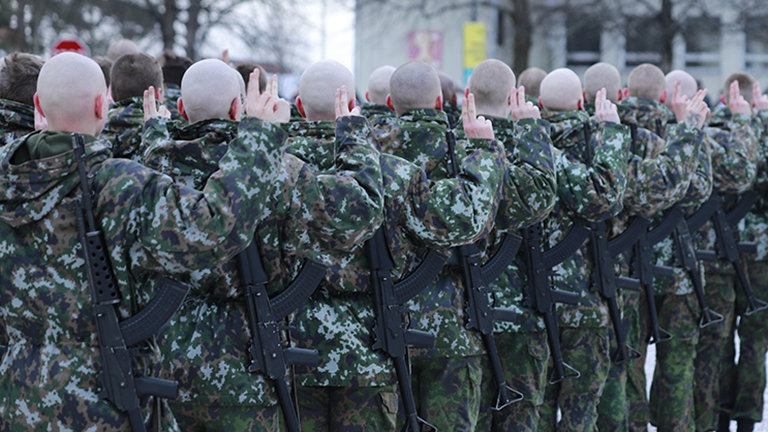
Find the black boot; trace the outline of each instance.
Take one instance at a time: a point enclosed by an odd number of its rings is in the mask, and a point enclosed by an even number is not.
[[[755,422],[754,420],[743,418],[740,418],[736,419],[738,427],[737,430],[739,432],[752,432],[754,428]]]
[[[729,432],[730,430],[730,417],[729,413],[720,410],[717,432]]]

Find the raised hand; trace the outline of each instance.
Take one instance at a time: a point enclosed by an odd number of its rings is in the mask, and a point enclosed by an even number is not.
[[[357,106],[350,111],[349,106],[349,100],[348,91],[346,85],[342,85],[341,87],[336,90],[335,99],[335,113],[336,119],[347,116],[360,116],[360,108]]]
[[[708,91],[705,89],[697,92],[691,100],[687,102],[685,113],[682,118],[682,122],[689,124],[697,129],[701,130],[707,117],[711,113],[707,104],[703,101]]]
[[[288,102],[278,97],[278,90],[277,77],[274,75],[269,79],[264,93],[259,94],[259,80],[260,72],[258,68],[255,68],[249,77],[245,106],[245,112],[248,117],[254,117],[264,121],[276,123],[284,123],[290,121],[290,106]]]
[[[761,94],[761,88],[759,82],[755,82],[753,85],[753,100],[752,105],[755,112],[763,111],[768,110],[768,95]]]
[[[523,85],[518,88],[513,87],[510,92],[511,108],[511,113],[512,119],[516,121],[525,118],[532,118],[541,119],[539,108],[530,102],[526,102],[525,95],[525,89]]]
[[[729,99],[728,104],[729,108],[733,114],[743,114],[747,115],[751,114],[751,107],[749,103],[748,103],[740,93],[739,84],[736,80],[731,83],[729,90]]]
[[[144,121],[146,121],[153,117],[158,117],[171,118],[171,114],[169,110],[163,105],[158,108],[156,103],[155,90],[153,86],[150,86],[146,91],[145,89],[143,99],[144,117]]]
[[[461,116],[465,133],[468,138],[495,139],[492,122],[486,119],[482,116],[477,117],[474,95],[470,92],[463,102]]]
[[[603,88],[596,93],[595,106],[595,116],[599,122],[600,121],[616,123],[620,123],[620,119],[618,113],[617,106],[606,98],[606,89]]]
[[[676,119],[679,121],[684,121],[686,112],[690,99],[686,95],[682,95],[682,81],[677,81],[674,86],[673,91],[671,103],[671,107]]]

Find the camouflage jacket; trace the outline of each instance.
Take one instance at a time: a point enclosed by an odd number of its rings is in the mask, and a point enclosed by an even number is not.
[[[591,221],[601,221],[616,216],[623,208],[623,199],[627,182],[627,166],[631,141],[629,128],[619,124],[596,122],[584,111],[548,112],[545,117],[551,124],[550,133],[556,149],[555,154],[558,194],[558,203],[552,213],[543,223],[544,236],[549,242],[548,247],[552,247],[563,239],[573,224],[574,217]],[[580,293],[580,300],[578,305],[566,305],[558,304],[557,309],[561,325],[568,327],[604,327],[610,324],[606,305],[597,294],[591,292],[591,267],[587,246],[583,245],[574,255],[552,269],[552,284],[554,288]],[[584,125],[589,122],[591,131],[589,144],[593,155],[591,164],[585,164],[585,138]]]
[[[139,161],[141,158],[142,133],[144,122],[143,99],[139,97],[133,97],[113,103],[110,107],[108,114],[108,120],[101,135],[102,138],[106,139],[112,143],[113,156],[117,158],[124,158]]]
[[[758,143],[757,174],[754,188],[759,194],[758,199],[751,212],[744,218],[744,222],[740,226],[741,237],[742,241],[756,242],[758,250],[756,255],[748,254],[747,259],[755,261],[765,261],[768,257],[768,199],[765,197],[768,190],[768,111],[760,111],[757,116],[760,121],[760,139]]]
[[[178,108],[178,100],[181,96],[181,90],[179,85],[172,83],[165,83],[165,90],[164,95],[165,101],[165,105],[171,113],[173,120],[181,121],[185,122],[186,121],[181,114]]]
[[[448,117],[448,121],[451,128],[456,128],[461,122],[461,109],[456,105],[448,101],[444,101],[442,110],[446,115]]]
[[[259,247],[264,267],[270,277],[269,292],[273,295],[283,290],[297,273],[306,257],[321,259],[331,252],[339,254],[362,243],[381,222],[382,196],[378,154],[367,122],[345,117],[336,124],[335,140],[330,142],[330,150],[319,156],[327,159],[336,172],[320,174],[302,159],[292,154],[284,154],[274,193],[269,197],[268,213],[257,226],[254,237]],[[267,406],[277,403],[274,391],[261,374],[247,372],[249,335],[246,308],[242,295],[236,261],[229,261],[218,266],[198,271],[191,281],[193,290],[181,312],[174,319],[160,344],[165,363],[180,384],[180,401],[198,404]],[[145,130],[145,139],[152,143],[143,158],[147,166],[158,169],[193,188],[203,183],[218,168],[218,161],[227,148],[227,139],[237,124],[228,120],[215,119],[189,125],[178,130],[158,128]],[[315,152],[327,150],[321,147],[307,149]],[[220,371],[212,375],[211,370]]]
[[[517,312],[517,320],[512,322],[496,321],[494,325],[496,332],[524,332],[541,331],[545,329],[543,319],[523,306],[525,300],[523,288],[527,282],[524,259],[520,254],[506,271],[495,281],[489,285],[491,289],[495,307],[509,308]],[[530,156],[524,152],[547,151],[552,152],[552,144],[549,135],[549,124],[542,120],[526,119],[515,122],[509,119],[488,116],[493,124],[496,138],[504,144],[510,164],[518,166],[522,174],[526,171],[534,168],[525,161],[530,160]],[[493,250],[497,248],[497,242],[501,239],[495,229],[488,240],[494,245]],[[460,124],[457,130],[457,137],[464,138],[463,126]],[[549,190],[548,195],[555,197],[554,190]],[[547,205],[554,207],[554,199]],[[544,193],[546,189],[542,187],[540,192]],[[519,152],[523,150],[523,158]],[[533,184],[528,187],[537,188]]]
[[[389,249],[395,263],[394,281],[403,278],[416,266],[428,248],[446,248],[471,242],[490,231],[500,196],[504,159],[504,149],[495,141],[473,140],[460,166],[464,174],[461,178],[433,180],[417,165],[395,156],[382,154],[380,159],[385,197],[385,219]],[[303,315],[298,318],[296,327],[300,345],[312,346],[323,354],[319,368],[296,368],[303,373],[296,378],[303,385],[326,386],[372,386],[387,385],[394,382],[390,361],[380,353],[372,350],[372,331],[375,321],[373,306],[374,297],[370,281],[370,269],[364,249],[357,248],[348,254],[330,254],[326,262],[332,269],[323,289],[315,294]],[[322,155],[333,154],[332,142],[317,141],[315,145],[330,147],[325,152],[308,147],[309,143],[297,139],[289,150],[301,155],[310,154]],[[296,128],[297,135],[320,134],[323,122],[309,122],[316,130]],[[323,171],[335,169],[326,158],[313,162]]]
[[[34,107],[18,102],[4,99],[0,99],[0,147],[12,142],[16,139],[35,131],[34,118]]]
[[[9,347],[0,364],[0,408],[4,430],[44,430],[54,423],[71,430],[131,430],[126,416],[117,412],[110,403],[98,398],[98,374],[101,362],[91,299],[73,206],[81,194],[79,177],[69,134],[38,132],[0,149],[0,271],[4,276],[0,281],[0,317],[6,325],[10,340]],[[132,161],[109,158],[109,144],[87,136],[86,169],[91,175],[95,220],[102,229],[122,299],[118,307],[119,318],[126,319],[148,302],[155,273],[184,277],[201,268],[230,259],[247,245],[277,175],[284,134],[279,128],[259,122],[241,125],[240,135],[220,162],[222,169],[212,175],[201,192],[173,183],[171,178]],[[159,360],[156,347],[151,357]]]
[[[539,123],[532,122],[519,128],[518,142],[515,163],[506,162],[502,195],[495,221],[495,233],[515,232],[520,227],[544,218],[553,207],[555,176],[551,154],[546,136]],[[439,279],[411,302],[411,326],[431,333],[437,337],[434,349],[411,349],[412,355],[435,357],[459,357],[481,354],[483,349],[479,334],[465,328],[464,295],[465,291],[460,269],[453,263],[444,268]],[[438,110],[421,109],[411,111],[401,116],[388,132],[395,136],[384,150],[420,165],[431,179],[435,181],[448,177],[448,169],[446,135],[448,126],[445,114]],[[498,239],[494,237],[477,242],[484,262],[493,251]],[[457,140],[456,156],[462,158],[466,150],[466,142]]]
[[[361,107],[361,115],[368,119],[373,125],[378,119],[383,117],[388,118],[396,117],[395,112],[387,106],[385,105],[376,104],[371,102],[365,102]]]

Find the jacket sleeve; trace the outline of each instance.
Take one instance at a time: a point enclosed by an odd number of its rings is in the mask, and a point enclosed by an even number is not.
[[[547,122],[539,119],[523,119],[515,123],[514,148],[507,148],[506,171],[502,187],[502,197],[496,219],[496,229],[501,232],[510,232],[543,220],[555,206],[557,182],[555,170],[555,160]]]
[[[685,195],[678,203],[684,207],[695,207],[701,205],[710,197],[713,187],[712,164],[712,159],[711,150],[713,146],[712,139],[705,133],[703,137],[702,143],[698,150],[697,157],[697,165],[691,177],[690,183]]]
[[[143,268],[170,273],[183,273],[230,259],[239,252],[251,241],[253,232],[265,209],[268,195],[275,181],[286,136],[279,127],[256,119],[247,119],[240,123],[237,138],[230,143],[229,150],[220,161],[218,170],[210,177],[202,191],[197,191],[173,182],[171,178],[141,165],[118,159],[109,159],[99,173],[103,186],[99,192],[102,225],[107,234],[111,231],[132,238],[126,239],[107,235],[114,248],[126,244],[133,244],[130,254],[133,261]],[[109,222],[122,221],[126,229],[109,227]],[[149,129],[153,129],[153,122],[165,122],[169,120],[157,118],[147,122]]]
[[[658,212],[667,209],[682,198],[688,189],[692,175],[698,163],[697,157],[703,136],[703,132],[684,124],[674,125],[669,134],[664,149],[655,159],[643,159],[636,155],[630,157],[627,174],[627,186],[624,197],[625,209],[632,214],[636,214],[649,218]],[[639,128],[637,132],[637,138],[647,142],[649,147],[659,145],[653,142],[663,141],[661,137],[643,128]]]
[[[623,198],[627,182],[626,177],[630,135],[628,128],[620,124],[602,122],[597,133],[592,134],[591,145],[593,149],[593,157],[590,165],[579,159],[569,159],[559,151],[556,159],[558,196],[560,204],[573,214],[589,221],[600,221],[617,215],[623,208]]]
[[[732,119],[726,123],[725,128],[707,127],[704,132],[712,139],[712,171],[715,190],[722,193],[741,193],[751,188],[757,173],[757,143],[759,136],[759,130],[751,125],[751,119],[743,115],[734,115]]]

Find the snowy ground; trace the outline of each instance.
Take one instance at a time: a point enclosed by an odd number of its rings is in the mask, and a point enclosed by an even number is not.
[[[648,379],[648,391],[650,391],[650,386],[655,364],[655,345],[649,345],[648,349],[645,366],[646,375]],[[768,432],[768,408],[764,404],[763,411],[763,417],[764,421],[755,425],[754,432]],[[736,432],[736,423],[732,421],[730,431]],[[739,344],[738,337],[736,340],[736,352],[738,353]],[[656,427],[650,426],[648,431],[656,432]],[[764,396],[764,400],[768,400],[768,389]]]

